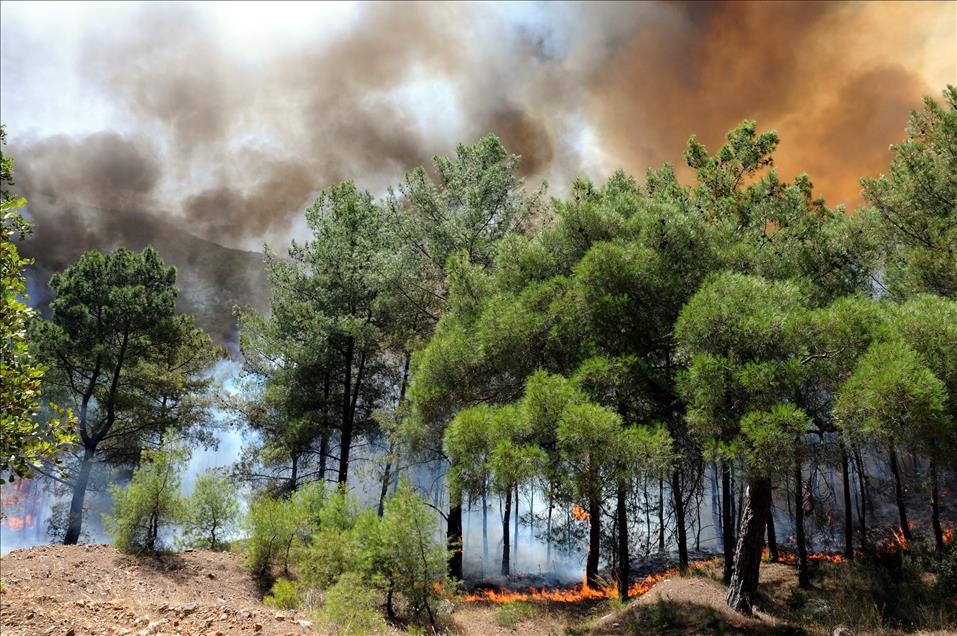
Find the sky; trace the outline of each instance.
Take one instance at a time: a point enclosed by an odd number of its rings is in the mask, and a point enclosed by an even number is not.
[[[756,119],[760,129],[777,129],[782,139],[776,163],[785,179],[805,171],[830,203],[858,204],[858,178],[886,171],[889,144],[902,140],[908,114],[925,94],[938,97],[946,84],[957,82],[957,3],[634,3],[381,4],[235,3],[4,3],[0,3],[0,118],[6,125],[18,183],[24,193],[110,210],[150,213],[222,246],[253,250],[303,234],[302,210],[330,183],[348,178],[379,195],[411,168],[493,131],[523,159],[523,171],[533,185],[545,179],[551,192],[560,195],[577,175],[603,181],[617,167],[639,176],[666,161],[681,166],[681,154],[690,133],[715,149],[727,131],[743,119]],[[135,223],[120,232],[136,233]]]

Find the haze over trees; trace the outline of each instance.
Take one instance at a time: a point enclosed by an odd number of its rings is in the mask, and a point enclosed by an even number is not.
[[[492,559],[503,577],[519,574],[520,525],[551,554],[584,554],[584,586],[597,589],[611,579],[626,600],[636,557],[674,550],[678,569],[686,571],[705,534],[721,552],[729,606],[747,615],[755,602],[764,547],[778,559],[778,535],[796,555],[800,587],[810,586],[815,527],[849,559],[876,550],[886,538],[885,498],[903,551],[925,536],[940,562],[949,557],[945,533],[955,522],[940,484],[953,479],[957,418],[957,87],[946,88],[943,104],[929,98],[913,114],[886,176],[862,180],[865,206],[851,213],[816,196],[808,174],[785,180],[773,168],[778,135],[746,120],[712,153],[692,135],[683,154],[695,178],[683,184],[670,164],[648,171],[641,180],[617,171],[602,185],[577,179],[567,197],[548,200],[518,177],[520,162],[492,134],[409,174],[381,200],[348,181],[330,186],[304,214],[310,236],[281,255],[265,250],[272,299],[267,313],[239,307],[242,391],[221,400],[233,421],[252,433],[232,477],[253,495],[243,528],[250,571],[268,583],[281,573],[271,602],[296,605],[314,589],[329,590],[329,612],[353,612],[344,592],[358,584],[381,597],[388,619],[435,623],[439,600],[467,576],[465,551],[478,552],[476,540],[465,543],[463,513],[482,503],[482,568]],[[24,287],[4,220],[5,302],[16,312],[5,344],[31,383],[39,381],[30,354],[45,365],[44,394],[75,412],[78,453],[55,478],[73,488],[65,542],[79,541],[87,485],[95,468],[137,468],[126,490],[114,489],[112,524],[124,549],[154,551],[162,523],[185,524],[190,542],[223,548],[237,514],[225,477],[205,474],[187,504],[173,497],[180,455],[159,448],[173,440],[208,441],[211,427],[210,369],[222,354],[188,316],[175,313],[176,277],[153,250],[90,252],[53,279],[50,319],[31,318],[14,302]],[[55,447],[3,449],[22,465],[49,458]],[[4,374],[4,431],[39,417],[34,406],[17,406],[20,424],[7,419],[8,381]],[[500,545],[488,546],[488,511],[501,526]],[[32,353],[23,346],[22,326],[29,318]],[[815,516],[826,505],[835,516],[827,523]],[[912,523],[927,512],[929,531]]]

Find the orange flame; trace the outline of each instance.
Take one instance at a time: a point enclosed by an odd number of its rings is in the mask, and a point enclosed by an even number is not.
[[[617,585],[612,584],[596,588],[590,587],[584,584],[569,588],[537,588],[533,587],[527,592],[521,592],[506,590],[483,590],[467,595],[462,599],[466,602],[479,602],[506,603],[518,601],[547,601],[563,603],[573,603],[591,600],[601,600],[618,597]],[[677,568],[672,568],[662,572],[650,575],[634,581],[628,586],[628,598],[638,597],[648,592],[657,583],[678,574]],[[706,562],[691,563],[691,568],[701,568]]]
[[[588,520],[589,516],[588,512],[581,507],[576,504],[572,507],[571,513],[574,518],[580,521]]]
[[[808,560],[826,561],[836,563],[841,563],[845,562],[844,556],[838,554],[826,553],[811,553],[807,555]],[[791,564],[797,564],[799,559],[797,553],[785,551],[779,549],[778,556],[778,561],[782,563]],[[766,547],[762,553],[763,558],[768,558],[769,553]]]
[[[27,479],[21,479],[13,484],[0,486],[0,509],[5,516],[0,520],[0,525],[10,531],[19,532],[29,528],[36,528],[39,521],[40,511],[42,504],[43,495],[38,482]]]

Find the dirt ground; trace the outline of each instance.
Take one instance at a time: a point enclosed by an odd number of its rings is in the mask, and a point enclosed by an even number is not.
[[[235,554],[202,551],[188,552],[156,558],[127,556],[106,545],[59,546],[49,545],[14,551],[0,558],[0,635],[5,636],[87,636],[140,635],[221,636],[245,634],[289,635],[313,633],[312,624],[307,617],[293,612],[277,611],[262,604],[255,584]]]

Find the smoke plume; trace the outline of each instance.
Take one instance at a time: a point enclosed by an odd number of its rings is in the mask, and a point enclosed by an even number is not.
[[[902,139],[909,111],[957,77],[954,3],[776,3],[602,4],[515,6],[440,4],[361,4],[347,19],[315,36],[264,34],[229,38],[204,6],[150,3],[85,26],[76,40],[69,73],[110,112],[116,125],[87,136],[39,136],[7,121],[21,189],[29,197],[44,195],[61,213],[56,225],[38,226],[41,259],[58,266],[77,251],[104,243],[140,243],[143,214],[160,219],[166,232],[184,231],[228,247],[256,249],[266,240],[281,243],[301,229],[301,212],[322,188],[347,177],[378,194],[412,168],[492,131],[523,157],[523,173],[534,182],[544,179],[560,194],[576,175],[602,179],[619,166],[636,175],[667,160],[681,166],[681,152],[691,132],[714,149],[733,125],[747,117],[782,134],[776,163],[785,179],[805,170],[830,202],[858,203],[858,178],[886,170],[890,144]],[[30,64],[46,64],[42,40],[4,29],[4,76],[23,82]],[[110,221],[91,224],[89,216],[62,212],[72,205],[106,210]],[[4,95],[18,88],[4,82]]]

